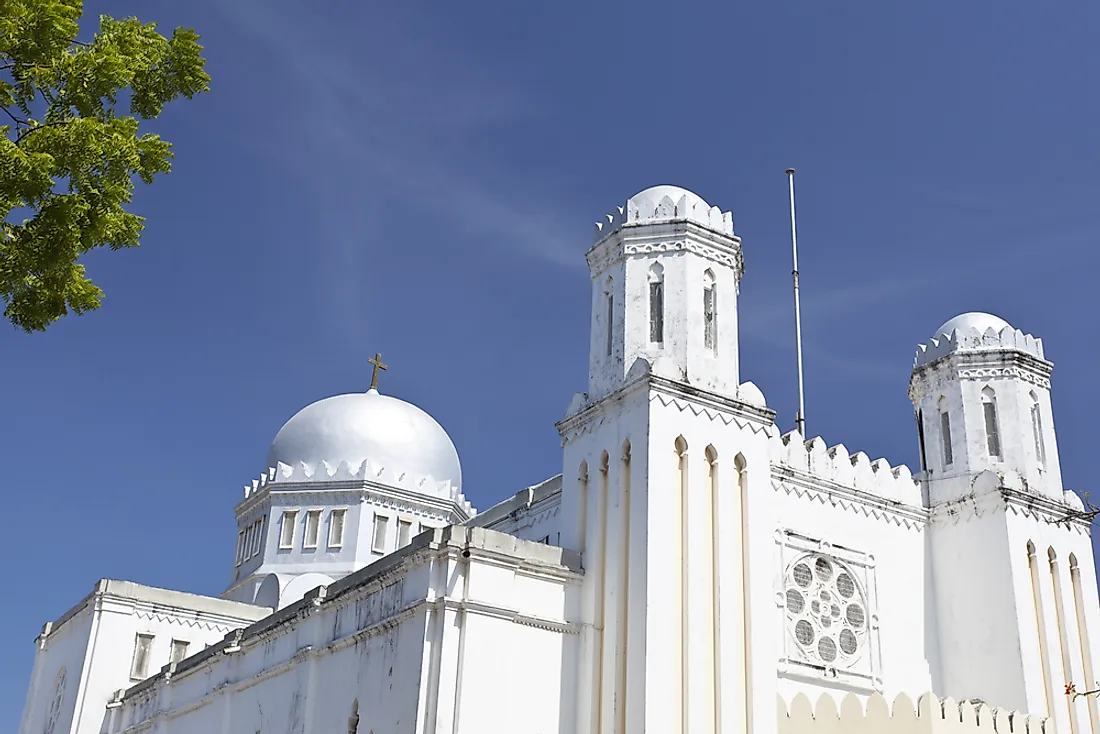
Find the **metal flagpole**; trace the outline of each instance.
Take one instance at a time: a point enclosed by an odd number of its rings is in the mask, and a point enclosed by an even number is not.
[[[805,423],[804,388],[802,349],[800,304],[799,295],[799,278],[794,191],[794,179],[795,169],[791,168],[785,170],[788,176],[789,184],[793,265],[792,275],[793,279],[796,350],[798,386],[798,412],[796,416],[796,427],[802,437],[806,438]]]

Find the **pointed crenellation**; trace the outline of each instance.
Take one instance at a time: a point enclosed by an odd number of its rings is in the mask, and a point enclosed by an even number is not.
[[[998,331],[991,327],[981,331],[975,327],[953,329],[949,334],[941,334],[929,340],[928,344],[918,344],[914,360],[914,368],[928,364],[953,352],[963,350],[975,351],[980,350],[1017,350],[1031,355],[1039,359],[1045,359],[1043,349],[1042,340],[1009,325]]]
[[[823,439],[816,437],[805,441],[796,430],[783,435],[773,444],[775,448],[773,461],[777,465],[827,481],[867,493],[885,500],[916,506],[922,506],[919,482],[914,479],[909,468],[905,465],[891,466],[886,459],[880,458],[873,461],[863,451],[851,455],[842,443],[828,447]]]
[[[334,466],[324,461],[314,467],[303,462],[294,467],[280,462],[277,467],[268,468],[265,473],[244,487],[245,500],[271,484],[279,483],[373,482],[429,495],[456,503],[472,518],[477,512],[461,491],[448,480],[438,481],[431,476],[423,477],[414,477],[408,473],[373,464],[368,459],[359,464],[350,466],[346,460]]]
[[[864,703],[856,694],[849,693],[842,698],[839,707],[830,693],[823,693],[814,705],[804,693],[798,693],[787,703],[782,696],[777,696],[778,734],[829,734],[840,731],[855,734],[909,734],[945,732],[980,734],[1051,734],[1052,729],[1044,718],[990,707],[981,701],[958,701],[926,692],[916,702],[904,693],[897,695],[891,705],[881,693],[871,694]]]
[[[732,212],[722,212],[718,206],[709,206],[705,201],[689,192],[668,187],[653,187],[636,195],[595,223],[595,241],[598,242],[624,225],[645,224],[669,220],[690,220],[727,235],[734,235]]]

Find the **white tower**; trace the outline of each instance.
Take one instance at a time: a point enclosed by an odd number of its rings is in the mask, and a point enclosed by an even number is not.
[[[587,254],[593,287],[589,389],[575,398],[559,428],[564,443],[562,546],[581,552],[586,574],[577,616],[584,621],[578,679],[564,707],[577,712],[577,732],[700,731],[766,731],[774,725],[775,664],[763,654],[753,672],[746,621],[751,596],[773,602],[770,575],[749,573],[748,558],[756,548],[764,558],[774,545],[769,518],[750,526],[751,496],[771,491],[767,437],[774,432],[774,415],[752,383],[738,384],[737,294],[742,268],[741,240],[733,232],[732,217],[685,189],[660,185],[637,194],[597,226],[596,243]],[[752,726],[754,705],[761,714]]]
[[[965,313],[943,324],[929,344],[919,346],[909,390],[922,432],[922,460],[932,503],[961,498],[971,491],[971,479],[983,471],[990,470],[1004,477],[1010,485],[1018,483],[1030,491],[1061,501],[1062,487],[1049,393],[1052,364],[1044,359],[1042,341],[1013,328],[1005,321],[988,313]]]
[[[589,383],[588,399],[597,400],[622,386],[629,370],[639,357],[648,362],[654,375],[691,384],[699,389],[735,394],[738,384],[737,294],[742,265],[740,238],[733,234],[732,214],[710,206],[697,195],[678,187],[656,186],[637,194],[596,226],[597,243],[587,254],[593,286]]]
[[[1052,364],[1044,358],[1042,342],[988,313],[967,313],[947,321],[928,344],[919,346],[909,388],[918,421],[923,483],[931,518],[929,537],[932,589],[938,623],[940,690],[954,691],[959,698],[979,698],[994,706],[1050,714],[1062,734],[1100,730],[1100,717],[1095,698],[1073,700],[1064,693],[1066,683],[1096,681],[1094,641],[1100,640],[1100,619],[1088,519],[1082,518],[1080,498],[1062,487],[1049,393]]]
[[[232,579],[222,597],[277,608],[285,607],[315,587],[332,583],[406,544],[423,530],[466,521],[476,513],[461,491],[461,470],[456,449],[443,428],[427,413],[406,401],[380,394],[374,386],[368,392],[339,395],[320,400],[300,410],[280,429],[269,450],[266,473],[244,489],[244,498],[236,507],[238,534]]]

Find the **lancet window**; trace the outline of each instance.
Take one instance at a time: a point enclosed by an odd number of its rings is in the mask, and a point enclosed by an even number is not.
[[[715,279],[713,272],[709,269],[704,272],[703,305],[704,329],[704,347],[713,352],[717,352],[717,329],[718,325],[717,298]]]
[[[649,339],[650,343],[662,344],[664,331],[664,268],[658,263],[654,263],[649,270]]]
[[[950,416],[946,404],[946,399],[941,397],[939,401],[941,442],[943,462],[944,467],[949,466],[953,463],[953,453]]]
[[[605,294],[606,316],[605,314],[606,348],[606,355],[611,356],[613,352],[613,338],[614,332],[613,328],[614,320],[614,300],[612,290],[612,280],[609,278],[606,285]]]
[[[982,391],[982,405],[987,448],[988,454],[992,457],[1001,458],[1002,454],[1001,443],[999,432],[997,409],[995,394],[991,388],[985,387]]]
[[[1043,437],[1041,411],[1036,393],[1033,390],[1030,394],[1031,400],[1031,407],[1030,411],[1036,458],[1040,469],[1045,468],[1046,458]]]

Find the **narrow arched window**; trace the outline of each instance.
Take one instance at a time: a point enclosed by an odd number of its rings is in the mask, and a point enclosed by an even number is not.
[[[718,325],[717,318],[716,287],[714,273],[709,269],[704,272],[703,303],[704,331],[704,347],[713,352],[717,353],[717,329]]]
[[[587,461],[581,461],[578,472],[578,483],[579,505],[577,534],[578,532],[578,552],[584,554],[587,549],[587,535],[589,488],[589,477]]]
[[[916,419],[918,431],[918,439],[920,467],[922,472],[928,470],[927,461],[925,439],[925,434],[923,422],[923,416],[922,411],[918,409],[916,412]]]
[[[649,341],[659,345],[663,343],[664,309],[664,279],[663,266],[654,262],[649,271]]]
[[[949,466],[953,463],[953,452],[950,419],[946,399],[942,396],[938,402],[940,419],[942,455],[944,467]]]
[[[993,390],[987,386],[982,391],[981,396],[987,447],[988,454],[992,457],[1000,459],[1002,455],[995,394]]]
[[[606,311],[606,355],[611,357],[613,350],[613,332],[614,310],[614,302],[612,290],[612,280],[608,278],[605,291]]]
[[[1032,426],[1036,457],[1040,470],[1044,469],[1046,461],[1041,414],[1041,411],[1037,395],[1033,390],[1030,394],[1031,400],[1031,422]]]

